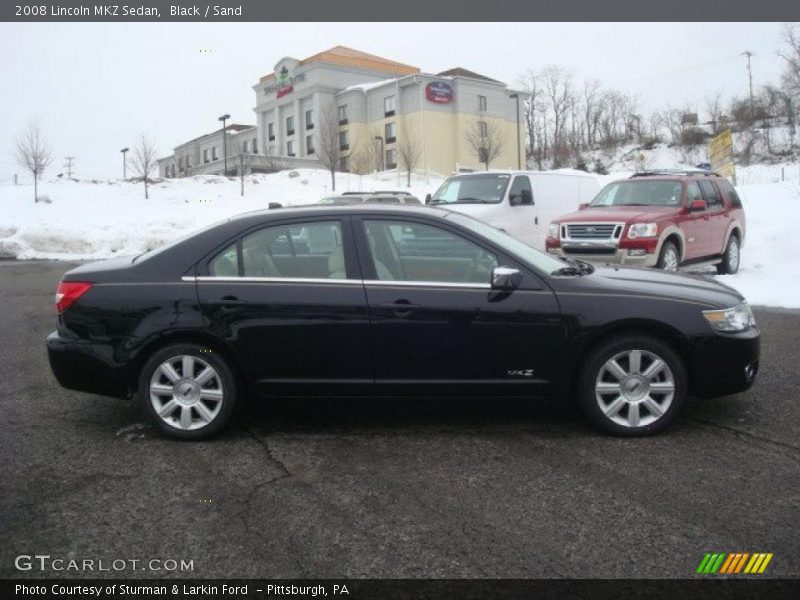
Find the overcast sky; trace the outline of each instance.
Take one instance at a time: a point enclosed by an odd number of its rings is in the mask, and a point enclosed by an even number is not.
[[[416,66],[432,74],[457,65],[515,85],[526,70],[556,63],[572,71],[578,82],[586,77],[599,78],[604,85],[639,95],[646,111],[669,104],[699,103],[717,91],[727,97],[748,92],[744,50],[753,51],[754,86],[777,81],[781,67],[777,54],[781,25],[773,23],[631,24],[446,23],[436,24],[413,23],[187,24],[160,23],[102,24],[36,24],[0,23],[0,115],[0,182],[8,181],[18,170],[9,154],[14,137],[28,118],[37,117],[51,140],[57,159],[50,174],[59,172],[64,155],[75,156],[77,177],[120,177],[120,147],[133,145],[141,131],[155,139],[160,155],[169,155],[173,146],[216,128],[219,114],[230,112],[233,122],[254,123],[255,92],[250,88],[284,56],[303,58],[340,44]]]

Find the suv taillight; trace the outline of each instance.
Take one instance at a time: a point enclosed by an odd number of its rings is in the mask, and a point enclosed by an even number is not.
[[[61,313],[80,297],[88,291],[92,286],[90,282],[61,281],[58,285],[55,297],[56,309],[59,314]]]

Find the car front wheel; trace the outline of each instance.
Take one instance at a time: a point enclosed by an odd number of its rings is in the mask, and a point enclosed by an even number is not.
[[[664,243],[658,258],[657,267],[666,271],[676,272],[678,270],[680,262],[680,256],[676,246],[671,240]]]
[[[613,338],[593,351],[581,370],[579,389],[579,400],[584,413],[594,425],[607,432],[622,436],[640,436],[654,434],[664,429],[673,421],[685,399],[687,391],[686,372],[680,357],[665,343],[656,338],[640,335]]]
[[[192,344],[176,344],[164,348],[153,355],[142,369],[139,382],[139,393],[149,414],[158,428],[169,437],[186,440],[206,439],[218,433],[230,420],[233,415],[237,392],[236,381],[230,368],[224,359],[208,349]]]

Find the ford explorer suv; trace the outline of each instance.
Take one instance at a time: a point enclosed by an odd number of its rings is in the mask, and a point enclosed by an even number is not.
[[[560,216],[551,223],[546,241],[547,251],[558,256],[605,264],[609,263],[653,267],[675,272],[681,266],[715,264],[720,274],[732,274],[738,271],[746,229],[745,215],[740,198],[732,185],[717,173],[698,171],[648,171],[634,174],[631,178],[610,183],[587,205],[582,205],[578,211]]]

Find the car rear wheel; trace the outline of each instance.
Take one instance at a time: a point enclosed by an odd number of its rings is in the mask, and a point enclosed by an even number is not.
[[[719,274],[734,274],[738,272],[740,261],[740,247],[738,238],[734,235],[731,235],[729,239],[721,262],[717,264],[717,270]]]
[[[663,244],[657,263],[657,267],[663,270],[674,272],[678,271],[680,260],[680,256],[677,248],[674,242],[668,241]]]
[[[139,392],[146,409],[158,428],[169,437],[186,440],[206,439],[218,433],[230,420],[233,415],[236,402],[237,386],[232,371],[223,358],[206,348],[192,344],[178,344],[166,347],[154,354],[143,367],[139,382]]]
[[[665,343],[655,338],[641,335],[614,338],[593,351],[584,365],[580,375],[579,400],[583,412],[594,425],[607,432],[622,436],[640,436],[654,434],[664,429],[673,421],[685,399],[687,391],[686,372],[680,357]]]

